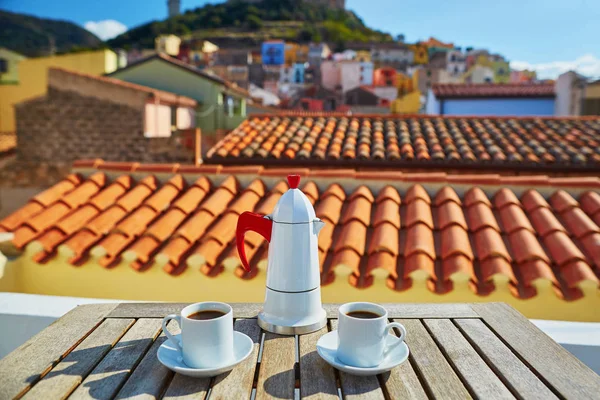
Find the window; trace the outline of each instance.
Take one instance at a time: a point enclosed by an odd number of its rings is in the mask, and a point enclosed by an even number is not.
[[[176,106],[172,106],[170,107],[171,111],[171,129],[172,131],[177,129],[177,108]]]
[[[231,97],[227,97],[226,106],[226,113],[229,117],[233,116],[234,110],[234,102],[232,98]]]
[[[4,73],[8,72],[8,63],[6,59],[0,58],[0,73]]]
[[[239,99],[234,99],[234,102],[233,111],[236,116],[238,116],[242,114],[242,101]]]
[[[150,138],[170,137],[172,132],[172,124],[171,126],[172,118],[172,109],[170,106],[153,104],[146,104],[145,109],[145,123],[144,136]]]

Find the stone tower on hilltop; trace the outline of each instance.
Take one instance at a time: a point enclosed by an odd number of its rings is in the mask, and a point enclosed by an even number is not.
[[[168,7],[168,14],[169,18],[176,16],[180,14],[180,0],[169,0],[167,1]]]
[[[346,0],[295,0],[299,2],[304,2],[312,4],[317,4],[324,5],[332,9],[345,9],[345,4]],[[242,1],[248,3],[252,3],[254,4],[262,2],[262,0],[227,0],[230,2],[238,1]]]

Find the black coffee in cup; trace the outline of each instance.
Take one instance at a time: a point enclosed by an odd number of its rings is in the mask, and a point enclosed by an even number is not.
[[[188,319],[199,320],[208,320],[217,318],[221,317],[225,315],[226,314],[222,312],[217,310],[201,310],[203,311],[196,312],[191,314],[187,316]]]
[[[352,311],[347,313],[346,315],[347,315],[354,318],[363,319],[372,319],[382,317],[376,313],[369,311],[362,311],[358,310],[356,311]]]

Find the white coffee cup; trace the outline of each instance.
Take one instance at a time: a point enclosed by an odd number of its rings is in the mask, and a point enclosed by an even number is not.
[[[202,302],[190,305],[184,308],[179,315],[175,314],[168,315],[163,319],[162,328],[166,335],[180,350],[184,363],[188,366],[194,368],[216,368],[227,365],[234,361],[233,324],[233,312],[230,305],[219,302]],[[216,311],[224,314],[216,318],[200,320],[187,318],[193,314],[205,311]],[[181,328],[181,342],[165,328],[170,320],[176,320]]]
[[[406,329],[398,322],[388,323],[388,314],[385,308],[377,304],[365,302],[355,302],[342,305],[338,311],[338,333],[339,343],[336,357],[346,365],[367,368],[379,365],[391,350],[402,342],[406,336]],[[386,339],[391,328],[397,328],[401,333],[398,341],[394,345],[386,347]],[[376,314],[377,318],[359,318],[353,317],[347,314],[359,311]]]

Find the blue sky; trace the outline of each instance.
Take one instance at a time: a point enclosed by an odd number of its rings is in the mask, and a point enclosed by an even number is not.
[[[565,69],[574,68],[585,74],[600,77],[600,0],[347,0],[347,6],[356,12],[371,27],[396,34],[403,33],[409,42],[434,36],[442,40],[454,42],[458,46],[470,46],[486,48],[504,55],[518,68],[533,67],[542,75],[551,76]],[[108,35],[156,19],[166,18],[166,0],[52,0],[0,0],[0,8],[49,18],[70,20],[98,33]],[[194,8],[213,1],[203,0],[182,0],[182,9]]]

